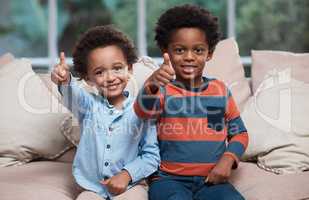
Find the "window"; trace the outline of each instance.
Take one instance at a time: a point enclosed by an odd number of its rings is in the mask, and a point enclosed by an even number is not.
[[[40,1],[27,0],[19,1],[15,0],[11,1],[4,0],[0,0],[0,54],[5,54],[3,53],[9,52],[13,53],[17,57],[45,57],[48,55],[47,50],[48,20],[47,11],[47,6],[46,2]]]

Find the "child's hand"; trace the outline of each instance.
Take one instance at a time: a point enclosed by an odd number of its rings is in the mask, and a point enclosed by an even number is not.
[[[151,87],[151,91],[153,91],[158,90],[158,86],[164,86],[174,79],[175,72],[172,66],[168,53],[164,53],[163,55],[164,61],[163,63],[158,70],[157,70],[146,80],[145,85]]]
[[[60,63],[56,65],[51,73],[51,79],[54,83],[58,85],[67,84],[70,80],[70,76],[69,67],[66,63],[65,60],[65,56],[64,52],[61,52],[60,55]]]
[[[224,155],[221,158],[214,168],[211,170],[205,181],[207,183],[213,184],[217,184],[227,182],[231,174],[231,171],[234,160],[232,157]]]
[[[107,189],[111,194],[115,195],[119,195],[124,192],[125,192],[127,188],[130,181],[131,181],[131,177],[127,171],[125,169],[118,174],[106,180],[104,180],[100,181],[101,184],[107,187]]]

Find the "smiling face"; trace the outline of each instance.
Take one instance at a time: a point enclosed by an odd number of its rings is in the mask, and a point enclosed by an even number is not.
[[[201,30],[197,28],[181,28],[172,33],[170,39],[167,50],[171,59],[171,62],[175,71],[176,76],[176,80],[190,87],[199,87],[202,83],[202,76],[204,67],[206,61],[210,60],[212,55],[209,51],[207,40],[205,33]]]
[[[124,99],[123,92],[127,84],[129,77],[129,72],[131,73],[132,66],[128,66],[127,61],[121,49],[115,45],[111,45],[102,48],[100,47],[93,50],[89,53],[88,58],[87,77],[87,81],[91,84],[97,87],[97,88],[102,95],[108,99],[110,103],[114,105],[120,102]]]

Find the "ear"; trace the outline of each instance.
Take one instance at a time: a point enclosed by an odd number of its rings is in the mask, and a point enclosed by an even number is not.
[[[209,52],[206,58],[206,62],[212,59],[213,53],[212,51],[210,54]]]
[[[132,76],[133,72],[133,66],[134,65],[130,64],[128,66],[128,71]]]

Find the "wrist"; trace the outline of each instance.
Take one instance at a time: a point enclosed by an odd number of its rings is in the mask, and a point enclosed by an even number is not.
[[[124,176],[126,181],[129,183],[132,181],[132,177],[131,176],[127,170],[123,169],[121,172],[123,176]]]
[[[158,92],[159,88],[159,86],[153,82],[149,81],[148,80],[145,84],[145,92],[148,94],[156,94]]]
[[[232,168],[232,167],[236,161],[235,160],[233,157],[227,154],[225,154],[221,157],[220,162],[222,162],[227,166],[230,168]]]

